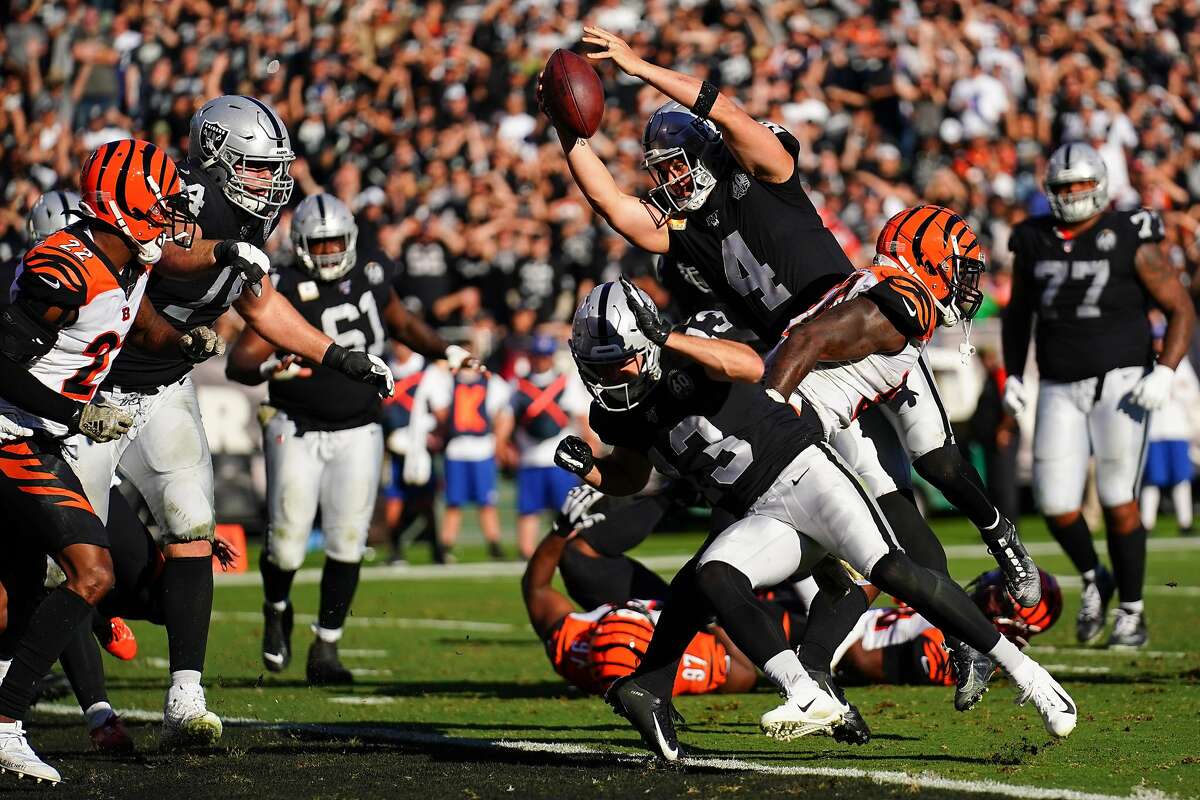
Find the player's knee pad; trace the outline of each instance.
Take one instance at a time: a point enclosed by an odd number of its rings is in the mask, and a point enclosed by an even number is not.
[[[215,533],[215,521],[212,500],[200,485],[182,478],[167,484],[162,491],[162,518],[158,519],[161,529],[162,544],[176,544],[197,541],[213,541]]]
[[[713,560],[701,564],[696,571],[696,584],[701,593],[715,609],[722,610],[737,607],[755,599],[750,578],[738,568],[724,561]]]
[[[1033,489],[1036,508],[1046,517],[1057,517],[1081,510],[1082,498],[1072,493],[1065,493],[1062,487],[1051,481],[1035,478]]]
[[[343,563],[358,563],[364,558],[368,533],[367,529],[354,526],[328,526],[323,529],[325,540],[325,553],[330,558]]]
[[[302,566],[307,550],[309,531],[283,526],[273,526],[268,529],[266,540],[266,554],[270,561],[281,570],[288,572],[296,571]]]
[[[960,450],[952,443],[946,443],[917,458],[914,462],[914,466],[919,474],[930,483],[937,487],[955,482],[963,473],[965,468],[964,459]]]

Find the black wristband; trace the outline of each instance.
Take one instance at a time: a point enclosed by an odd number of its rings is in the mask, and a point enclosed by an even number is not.
[[[336,343],[331,343],[322,358],[322,365],[332,369],[339,369],[341,365],[344,361],[349,351]]]
[[[691,108],[692,112],[700,118],[706,120],[719,94],[718,88],[714,85],[707,81],[703,81],[697,98]]]

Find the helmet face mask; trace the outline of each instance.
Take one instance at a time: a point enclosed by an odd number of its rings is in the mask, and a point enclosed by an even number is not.
[[[1045,186],[1047,198],[1053,217],[1068,224],[1084,221],[1104,211],[1109,203],[1107,168],[1100,154],[1088,144],[1073,143],[1061,146],[1051,156],[1046,167]],[[1069,187],[1080,185],[1087,187],[1073,190]]]
[[[304,199],[297,208],[292,220],[291,236],[299,267],[312,278],[324,282],[339,280],[354,268],[357,256],[356,247],[358,228],[351,212],[338,198],[328,194],[317,194]],[[328,244],[338,240],[342,247],[330,248]]]
[[[651,392],[661,377],[660,347],[646,338],[637,326],[622,289],[618,283],[605,283],[595,287],[583,301],[574,317],[570,347],[585,386],[599,406],[610,411],[621,412],[633,409]],[[643,300],[653,308],[653,301],[643,293]]]
[[[192,118],[189,136],[189,156],[199,162],[202,168],[220,184],[227,198],[252,216],[269,220],[289,201],[294,183],[287,171],[295,157],[286,127],[275,112],[263,103],[248,97],[228,95],[209,100]]]
[[[657,109],[647,123],[642,142],[644,154],[643,166],[650,174],[656,186],[650,190],[648,198],[664,214],[675,216],[697,210],[702,206],[717,183],[716,178],[706,162],[721,143],[720,135],[711,123],[698,117],[679,103],[672,101]]]

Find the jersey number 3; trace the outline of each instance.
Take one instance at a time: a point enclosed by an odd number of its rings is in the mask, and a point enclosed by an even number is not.
[[[91,362],[81,367],[63,382],[61,392],[64,396],[84,402],[90,401],[96,390],[95,379],[107,364],[111,353],[121,345],[120,335],[115,332],[109,331],[99,335],[82,351],[82,355],[91,357]]]
[[[701,416],[689,416],[681,420],[671,431],[669,436],[671,446],[677,455],[685,453],[689,446],[689,440],[695,433],[707,444],[702,452],[718,464],[710,474],[711,480],[722,485],[733,485],[753,462],[753,453],[750,443],[733,436],[726,436],[706,418]],[[724,465],[719,465],[723,453],[731,456]]]

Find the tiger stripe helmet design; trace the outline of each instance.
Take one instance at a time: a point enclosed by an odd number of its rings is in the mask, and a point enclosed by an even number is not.
[[[614,609],[600,619],[595,626],[590,637],[589,659],[592,676],[607,689],[615,680],[633,672],[644,657],[654,632],[654,624],[646,610],[633,606],[627,606]]]
[[[986,269],[985,257],[977,236],[962,217],[945,207],[928,204],[906,209],[893,216],[885,225],[878,238],[874,262],[875,266],[890,266],[903,269],[920,279],[930,291],[944,324],[949,327],[974,318],[984,298],[978,287],[980,277]]]
[[[1063,611],[1063,596],[1055,576],[1038,569],[1043,593],[1040,602],[1032,608],[1025,608],[1016,603],[1006,590],[1003,574],[998,568],[978,576],[967,588],[973,600],[1004,636],[1028,638],[1033,635],[1045,632],[1056,623]]]
[[[83,215],[104,223],[126,239],[142,264],[153,264],[161,258],[163,245],[169,240],[183,244],[190,243],[195,226],[195,217],[189,212],[184,183],[173,160],[153,144],[142,140],[124,139],[105,144],[92,153],[83,165],[80,182],[82,193],[80,211]]]

